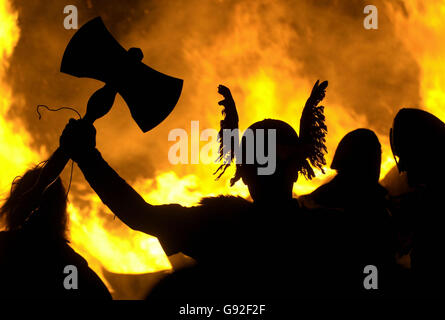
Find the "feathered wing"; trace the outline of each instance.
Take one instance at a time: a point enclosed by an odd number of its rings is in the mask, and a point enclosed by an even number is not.
[[[236,136],[228,141],[224,141],[223,136],[224,130],[233,130],[238,129],[238,124],[239,120],[237,111],[235,103],[233,99],[230,90],[226,87],[220,84],[218,91],[225,98],[217,104],[224,106],[222,112],[224,119],[220,121],[220,130],[218,134],[219,150],[219,155],[217,160],[219,163],[222,159],[223,162],[213,174],[217,174],[220,170],[221,171],[217,177],[218,180],[230,165],[233,161],[235,157],[234,145],[239,143],[239,138]]]
[[[300,120],[300,134],[299,134],[303,147],[305,157],[313,167],[319,169],[324,173],[323,166],[327,164],[324,155],[327,153],[326,142],[327,127],[325,123],[324,107],[319,105],[325,96],[325,92],[328,85],[327,80],[321,83],[317,80],[307,101],[303,110]],[[301,170],[307,179],[311,179],[315,176],[314,172],[308,162],[305,161]]]

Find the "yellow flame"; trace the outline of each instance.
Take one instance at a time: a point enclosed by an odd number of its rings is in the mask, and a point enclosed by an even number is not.
[[[11,89],[5,81],[5,74],[9,64],[9,59],[18,41],[20,33],[17,24],[18,14],[13,11],[9,2],[1,0],[0,5],[0,151],[0,167],[2,168],[0,176],[0,186],[1,190],[7,190],[15,176],[21,173],[30,165],[35,162],[39,161],[40,157],[39,154],[31,150],[29,146],[31,140],[27,132],[23,130],[21,125],[17,123],[12,123],[7,120],[7,115],[13,100]]]
[[[199,71],[202,81],[199,82],[196,95],[200,97],[200,103],[216,106],[217,97],[215,84],[220,83],[229,84],[234,93],[240,115],[240,128],[244,129],[254,122],[267,118],[281,119],[291,124],[299,132],[299,116],[312,87],[313,83],[292,76],[295,66],[285,59],[279,62],[272,57],[283,53],[281,47],[275,47],[263,53],[261,67],[257,70],[249,70],[241,65],[229,78],[221,79],[213,67],[219,64],[230,65],[238,59],[243,59],[252,52],[261,52],[261,46],[254,35],[258,32],[255,23],[241,7],[235,13],[235,32],[226,36],[223,43],[204,49],[194,45],[195,50],[185,52],[188,58]],[[233,187],[229,187],[229,181],[234,173],[234,166],[230,167],[225,175],[218,182],[211,174],[218,165],[200,165],[173,166],[165,171],[158,171],[153,179],[139,179],[133,183],[134,188],[151,204],[179,203],[185,206],[195,206],[202,197],[224,194],[238,195],[247,199],[249,194],[246,186],[240,181]],[[72,238],[76,240],[78,248],[89,246],[82,251],[99,258],[108,269],[124,272],[143,271],[143,263],[129,259],[118,259],[128,266],[118,265],[109,252],[111,247],[116,248],[115,252],[122,254],[129,251],[138,252],[138,247],[113,246],[129,235],[124,227],[116,227],[116,238],[112,240],[106,227],[96,227],[104,222],[93,217],[97,215],[98,207],[92,206],[90,217],[84,218],[86,225],[77,224],[88,231],[72,229]],[[325,103],[329,130],[326,175],[318,174],[311,182],[301,178],[294,186],[294,194],[299,195],[309,193],[332,176],[335,171],[328,169],[338,142],[348,131],[361,127],[370,127],[364,116],[350,113],[341,106],[329,102],[329,88]],[[382,177],[393,167],[394,163],[386,136],[379,136],[383,147]],[[146,261],[145,270],[154,270],[146,267],[151,265],[160,268],[167,268],[162,252],[155,249],[151,258],[158,262]],[[209,127],[218,128],[219,120],[212,111],[209,115],[202,115]],[[71,209],[72,221],[76,221],[89,214]],[[283,41],[286,42],[287,30],[282,30]],[[131,235],[132,239],[136,239],[136,235]]]
[[[417,61],[420,66],[421,72],[421,94],[423,105],[419,106],[439,117],[443,121],[445,121],[445,48],[443,41],[445,31],[445,22],[443,18],[445,13],[445,2],[438,0],[425,1],[415,0],[404,1],[408,15],[404,15],[399,12],[393,14],[393,18],[396,22],[396,30],[403,42],[410,50],[410,52]]]
[[[102,265],[109,271],[117,273],[143,273],[156,271],[171,268],[169,261],[165,255],[157,239],[148,235],[138,232],[133,231],[126,227],[121,222],[117,221],[115,223],[120,225],[115,227],[118,231],[117,233],[110,230],[104,225],[104,221],[96,214],[100,203],[100,199],[93,195],[94,205],[90,213],[86,212],[70,204],[68,209],[70,214],[70,228],[71,242],[78,252],[89,259],[90,266],[97,269]]]
[[[216,105],[216,83],[230,84],[240,113],[240,128],[244,129],[254,122],[266,118],[276,118],[289,122],[298,132],[299,116],[313,84],[309,81],[293,76],[296,72],[295,62],[290,62],[279,43],[265,48],[259,43],[258,26],[261,22],[254,16],[249,16],[249,11],[240,6],[234,11],[233,31],[215,45],[204,49],[189,43],[188,48],[196,48],[186,52],[186,57],[203,80],[199,82],[196,94],[207,105]],[[108,219],[100,216],[99,211],[104,208],[97,196],[90,193],[87,197],[89,207],[81,207],[76,203],[69,204],[71,242],[74,248],[85,257],[96,272],[102,274],[102,266],[111,271],[119,273],[142,273],[172,268],[156,238],[130,230],[117,219],[113,220],[109,212]],[[445,30],[445,2],[436,0],[428,1],[413,0],[404,2],[409,15],[405,16],[394,11],[391,17],[395,20],[397,32],[421,67],[421,95],[425,108],[445,120],[445,47],[442,40]],[[7,191],[14,176],[23,172],[31,163],[35,163],[48,156],[48,152],[44,150],[37,152],[30,149],[31,137],[15,119],[13,123],[6,117],[14,97],[4,78],[10,57],[21,35],[17,23],[18,15],[7,0],[0,0],[0,147],[2,151],[0,155],[0,186],[2,191]],[[216,165],[201,165],[173,166],[169,170],[159,171],[154,179],[141,179],[135,182],[134,186],[148,202],[153,204],[176,203],[188,206],[196,205],[202,197],[223,194],[238,195],[247,198],[249,194],[247,188],[239,181],[233,188],[229,187],[229,180],[234,174],[233,165],[219,182],[210,174],[216,169]],[[370,127],[365,118],[329,101],[329,87],[325,104],[329,132],[327,141],[329,153],[327,159],[329,165],[338,142],[348,132],[359,127]],[[333,171],[326,167],[327,175],[319,175],[312,181],[301,179],[294,185],[294,192],[298,195],[310,192],[333,175]],[[387,136],[379,136],[383,150],[381,178],[394,166]],[[234,65],[238,68],[225,77],[219,75],[215,69],[217,65]],[[219,118],[212,112],[203,116],[211,128],[218,128]],[[260,55],[261,67],[257,70],[248,70],[250,58]],[[284,44],[290,41],[289,30],[284,28],[279,30],[280,40]],[[276,59],[277,55],[284,59]]]

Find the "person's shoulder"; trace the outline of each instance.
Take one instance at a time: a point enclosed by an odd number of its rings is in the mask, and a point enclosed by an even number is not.
[[[64,241],[60,246],[60,253],[66,262],[77,266],[86,267],[88,266],[88,261],[84,258],[72,248],[69,244],[69,243]]]
[[[221,196],[210,197],[206,197],[201,199],[199,204],[195,209],[201,213],[200,218],[204,221],[208,221],[215,222],[218,224],[222,223],[225,221],[229,223],[234,223],[234,221],[240,218],[245,217],[250,213],[252,213],[252,203],[245,199],[240,197],[235,196],[231,196],[219,195]]]
[[[246,208],[252,205],[252,203],[245,199],[241,197],[237,196],[232,196],[220,195],[218,196],[201,198],[199,202],[195,205],[191,206],[184,206],[180,204],[170,204],[156,205],[156,209],[163,210],[174,212],[175,211],[191,210],[189,211],[202,211],[202,209],[233,208]]]
[[[248,208],[253,205],[252,204],[251,202],[241,197],[237,196],[231,196],[219,195],[221,196],[212,197],[208,197],[202,198],[199,204],[200,206],[210,208],[222,208],[226,209],[235,208]]]
[[[323,209],[337,206],[336,202],[338,199],[338,193],[341,193],[341,191],[338,187],[338,183],[335,178],[325,184],[320,186],[312,192],[308,194],[298,197],[299,202],[301,206],[310,209]]]

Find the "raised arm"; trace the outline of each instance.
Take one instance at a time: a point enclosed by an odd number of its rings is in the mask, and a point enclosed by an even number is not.
[[[119,219],[131,228],[158,237],[164,244],[169,245],[169,239],[173,239],[172,234],[178,225],[191,225],[193,221],[187,221],[187,208],[177,205],[153,206],[148,203],[123,179],[112,169],[102,157],[100,153],[95,147],[95,135],[96,131],[94,126],[82,120],[72,120],[67,125],[61,137],[61,145],[69,154],[72,159],[77,162],[85,177],[88,182],[101,199]]]
[[[163,228],[155,208],[144,200],[126,181],[119,176],[115,170],[111,168],[101,155],[97,149],[92,149],[80,156],[77,160],[78,165],[90,185],[98,195],[104,204],[126,224],[131,228],[136,230],[145,232],[156,236],[160,236],[160,232]]]

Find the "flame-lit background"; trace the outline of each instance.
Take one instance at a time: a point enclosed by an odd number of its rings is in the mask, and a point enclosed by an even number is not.
[[[71,4],[78,7],[79,26],[96,16],[101,16],[109,30],[124,47],[140,47],[144,53],[144,63],[164,73],[184,79],[184,87],[180,101],[170,116],[158,127],[143,135],[133,121],[123,100],[119,97],[110,113],[96,122],[98,148],[111,166],[152,204],[179,203],[188,206],[196,204],[201,197],[220,194],[248,196],[247,188],[240,182],[230,189],[229,180],[233,174],[233,167],[217,182],[212,175],[218,164],[171,165],[168,160],[168,151],[173,143],[167,140],[168,132],[175,128],[183,128],[189,132],[191,120],[200,120],[200,129],[217,128],[221,118],[217,88],[220,83],[230,87],[237,104],[242,131],[254,122],[266,118],[284,119],[298,131],[300,114],[313,84],[317,79],[330,80],[324,104],[328,127],[328,165],[340,139],[351,130],[366,126],[377,133],[383,148],[382,179],[394,165],[387,135],[393,118],[399,107],[420,107],[432,112],[444,120],[445,46],[442,39],[445,29],[445,2],[439,0],[381,1],[340,0],[296,1],[233,1],[219,0],[145,1],[141,0],[117,1],[96,0],[78,1],[26,1],[0,0],[0,190],[5,198],[13,178],[22,173],[33,164],[45,159],[57,148],[59,136],[68,119],[75,116],[68,111],[44,114],[39,121],[35,109],[37,104],[76,107],[83,115],[89,96],[103,84],[96,80],[74,78],[59,72],[61,58],[66,45],[76,30],[63,29],[64,7]],[[85,182],[81,172],[75,167],[69,200],[70,238],[73,248],[85,257],[93,269],[105,280],[115,297],[135,297],[129,293],[125,295],[107,281],[103,271],[128,274],[147,273],[170,269],[171,265],[156,238],[129,229],[113,216]],[[333,175],[328,169],[326,173],[309,182],[301,178],[294,188],[295,196],[310,192]],[[368,3],[378,7],[378,30],[367,30],[363,28],[364,8]],[[64,170],[63,181],[68,184],[70,170]]]

